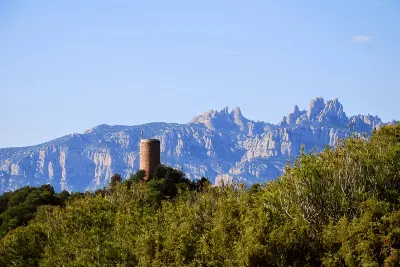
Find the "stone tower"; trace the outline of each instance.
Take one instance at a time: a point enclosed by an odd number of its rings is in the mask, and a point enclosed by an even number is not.
[[[140,169],[145,171],[146,175],[144,179],[147,179],[148,175],[155,170],[155,169],[159,164],[160,166],[160,141],[157,139],[142,139],[140,145]]]

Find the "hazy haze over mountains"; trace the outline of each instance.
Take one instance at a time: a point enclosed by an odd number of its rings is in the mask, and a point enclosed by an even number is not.
[[[161,142],[161,159],[163,163],[175,167],[182,168],[189,178],[196,179],[206,176],[214,183],[236,180],[248,183],[264,182],[277,177],[283,170],[285,164],[298,155],[302,145],[307,149],[322,149],[326,145],[334,146],[338,139],[348,137],[352,132],[369,134],[371,130],[384,124],[379,117],[370,115],[357,115],[348,117],[344,111],[342,104],[336,99],[326,101],[322,98],[316,98],[311,101],[308,110],[300,110],[297,106],[277,124],[247,120],[238,106],[231,111],[226,107],[219,111],[211,110],[194,117],[191,122],[184,124],[158,122],[134,126],[117,126],[100,125],[90,129],[81,134],[71,134],[36,146],[0,149],[0,192],[12,190],[27,185],[35,186],[50,183],[56,190],[83,191],[104,187],[114,173],[119,173],[126,178],[139,167],[139,145],[142,128],[146,138],[158,138]]]

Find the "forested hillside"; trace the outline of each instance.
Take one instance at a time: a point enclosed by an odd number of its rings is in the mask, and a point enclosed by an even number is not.
[[[284,174],[274,181],[261,185],[253,185],[249,190],[242,184],[213,188],[205,178],[195,183],[187,179],[181,172],[168,167],[161,166],[148,181],[142,181],[140,171],[124,182],[116,174],[107,187],[94,193],[76,194],[67,197],[59,204],[52,206],[45,202],[38,206],[34,217],[15,229],[8,229],[0,241],[0,266],[331,266],[400,266],[400,125],[382,127],[369,138],[354,137],[344,140],[333,149],[328,147],[321,153],[302,153],[292,166],[286,166]],[[1,220],[11,207],[8,203],[2,203]],[[22,198],[13,203],[22,205],[26,201]]]

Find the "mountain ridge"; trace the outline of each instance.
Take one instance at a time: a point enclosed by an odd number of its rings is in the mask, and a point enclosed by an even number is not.
[[[250,120],[245,117],[239,107],[234,107],[230,112],[227,106],[220,110],[210,110],[196,116],[187,124],[155,122],[132,126],[103,124],[90,128],[82,133],[69,134],[34,146],[0,149],[0,192],[14,190],[25,185],[38,185],[49,183],[58,191],[63,190],[75,191],[92,190],[105,186],[113,173],[119,173],[125,178],[138,169],[139,163],[139,145],[142,129],[146,138],[158,138],[161,142],[161,159],[163,163],[183,169],[190,179],[198,179],[205,175],[215,183],[230,182],[234,179],[248,183],[263,182],[275,178],[281,173],[287,161],[298,154],[302,145],[309,149],[313,148],[322,149],[327,145],[334,146],[338,139],[347,137],[353,132],[359,134],[364,132],[368,134],[374,129],[386,124],[377,116],[361,114],[347,117],[342,105],[337,98],[325,101],[321,96],[311,100],[308,110],[300,110],[296,104],[292,111],[277,124]]]

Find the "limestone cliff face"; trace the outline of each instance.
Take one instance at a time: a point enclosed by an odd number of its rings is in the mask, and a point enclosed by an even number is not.
[[[92,190],[106,186],[113,173],[119,173],[126,178],[139,168],[139,145],[142,128],[146,138],[158,138],[161,142],[161,162],[182,169],[190,179],[197,179],[205,176],[217,184],[222,182],[243,181],[247,183],[263,182],[275,178],[282,173],[285,164],[298,155],[303,145],[307,151],[314,148],[323,149],[325,145],[333,146],[341,139],[352,133],[368,133],[384,124],[378,117],[369,115],[358,115],[348,118],[337,98],[326,102],[321,98],[315,98],[310,103],[309,110],[300,110],[298,105],[276,125],[263,122],[256,122],[246,119],[238,107],[229,112],[228,107],[218,111],[211,110],[195,117],[189,124],[153,123],[137,126],[114,126],[102,125],[92,128],[81,134],[74,134],[62,137],[40,145],[21,148],[10,148],[0,149],[0,192],[13,190],[26,185],[34,186],[49,183],[58,191],[64,190],[75,191]]]

